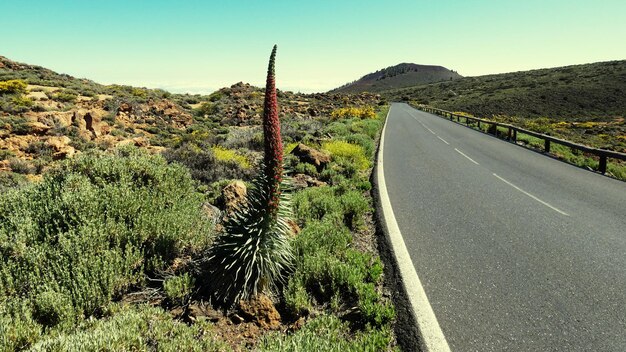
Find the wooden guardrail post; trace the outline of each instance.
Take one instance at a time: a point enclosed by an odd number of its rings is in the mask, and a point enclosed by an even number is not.
[[[598,171],[603,174],[605,174],[607,170],[607,156],[605,155],[600,155],[599,164],[599,169]]]
[[[549,139],[545,139],[544,146],[545,152],[548,153],[550,152],[550,144],[551,144]]]
[[[512,128],[510,127],[508,127],[508,135],[507,137],[509,141],[512,140]]]
[[[517,130],[513,130],[513,141],[516,142],[517,142]]]

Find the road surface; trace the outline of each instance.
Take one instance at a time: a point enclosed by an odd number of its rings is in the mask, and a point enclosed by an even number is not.
[[[384,174],[392,207],[412,261],[451,351],[626,351],[626,183],[581,169],[412,108],[405,104],[394,103],[389,113],[384,142]]]

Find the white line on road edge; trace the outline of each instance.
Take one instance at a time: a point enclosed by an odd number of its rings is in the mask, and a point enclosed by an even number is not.
[[[472,162],[477,165],[481,165],[480,164],[462,152],[456,148],[455,147],[455,151],[456,151],[463,156]]]
[[[436,135],[436,133],[432,130],[430,128],[426,127],[427,130],[434,135]]]
[[[393,251],[403,283],[403,285],[407,293],[421,336],[423,340],[423,344],[427,352],[450,352],[450,348],[437,320],[412,262],[396,220],[388,195],[384,176],[383,161],[384,138],[389,114],[388,112],[382,132],[380,141],[380,145],[377,158],[377,174],[379,194],[383,215],[388,232]]]
[[[548,203],[543,201],[535,196],[525,191],[508,181],[494,173],[493,174],[493,175],[510,186],[514,188],[533,199],[550,208],[563,215],[568,216],[570,215],[566,213],[553,206]]]
[[[449,143],[439,136],[436,137],[445,143],[445,144],[449,145]]]

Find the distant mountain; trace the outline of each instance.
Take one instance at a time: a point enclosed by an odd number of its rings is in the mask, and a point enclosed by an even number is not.
[[[397,65],[388,67],[366,75],[355,81],[333,90],[330,92],[339,93],[380,92],[383,91],[420,85],[444,81],[449,81],[462,78],[458,73],[441,66],[421,65],[410,63],[402,63]]]

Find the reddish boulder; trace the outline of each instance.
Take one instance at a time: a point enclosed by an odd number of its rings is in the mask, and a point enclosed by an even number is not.
[[[331,156],[320,151],[300,143],[292,150],[291,154],[295,155],[302,162],[309,163],[313,165],[317,168],[318,172],[322,171],[325,167],[331,160]]]

